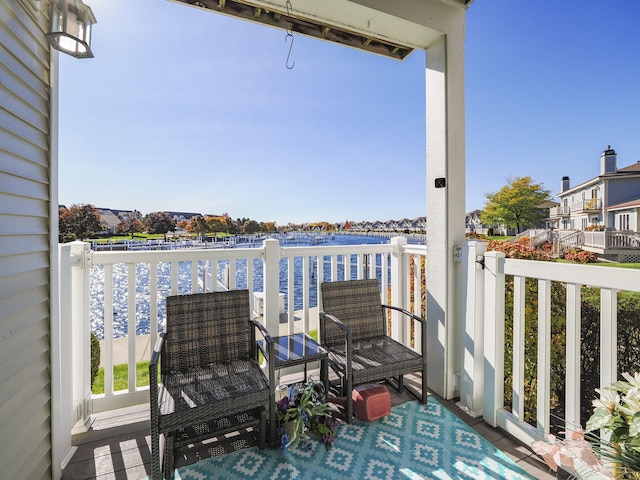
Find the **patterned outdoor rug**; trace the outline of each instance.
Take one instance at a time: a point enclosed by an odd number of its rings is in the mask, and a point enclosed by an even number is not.
[[[533,479],[503,453],[485,440],[431,396],[425,406],[414,400],[392,408],[392,413],[380,421],[369,423],[355,420],[351,425],[344,423],[339,426],[337,442],[327,451],[320,442],[314,442],[311,450],[292,449],[283,455],[279,449],[259,449],[255,447],[235,452],[221,457],[208,459],[179,469],[174,478],[183,480],[226,479],[296,479],[303,480],[336,479],[491,479],[528,480]]]

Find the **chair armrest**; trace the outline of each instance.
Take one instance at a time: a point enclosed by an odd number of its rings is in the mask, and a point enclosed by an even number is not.
[[[413,320],[419,321],[421,324],[421,341],[420,343],[423,359],[426,366],[427,339],[426,333],[427,325],[427,320],[405,309],[399,307],[388,305],[382,305],[383,309],[395,310],[402,313],[408,317]]]
[[[323,333],[326,329],[325,324],[328,319],[332,322],[345,333],[345,351],[348,358],[352,357],[351,356],[352,342],[352,333],[348,326],[346,325],[336,317],[332,315],[325,312],[320,312],[319,314],[321,330],[321,344],[325,342],[324,333]]]
[[[320,317],[324,322],[327,319],[331,320],[337,326],[346,333],[349,334],[351,333],[350,329],[341,321],[336,317],[332,315],[328,314],[324,312],[320,312]]]
[[[426,320],[420,316],[417,315],[403,308],[398,307],[390,305],[382,305],[383,308],[394,310],[400,312],[414,320],[418,321],[424,326],[426,326]]]
[[[267,330],[266,327],[256,320],[253,319],[249,322],[259,329],[260,330],[264,339],[265,339],[268,344],[273,342],[273,340],[271,336]]]
[[[150,397],[152,412],[153,412],[154,405],[157,405],[158,399],[158,365],[159,364],[165,335],[163,331],[159,336],[154,347],[149,365],[149,375]]]

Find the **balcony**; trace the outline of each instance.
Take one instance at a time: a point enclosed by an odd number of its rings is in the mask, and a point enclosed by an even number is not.
[[[570,207],[566,206],[556,206],[550,208],[550,218],[561,218],[570,217],[571,212]]]
[[[587,199],[581,200],[577,202],[573,202],[571,206],[571,211],[575,213],[581,213],[579,212],[588,213],[597,213],[601,212],[602,207],[602,203],[601,199],[597,198]]]
[[[72,346],[63,352],[62,365],[69,366],[69,396],[61,402],[73,415],[69,427],[74,429],[74,442],[80,449],[64,471],[64,478],[100,478],[101,472],[117,478],[130,475],[135,478],[148,474],[148,388],[135,383],[135,362],[126,360],[129,380],[126,389],[115,392],[112,367],[123,359],[146,359],[164,320],[164,296],[226,288],[247,288],[253,292],[261,292],[263,320],[271,332],[311,331],[317,328],[317,280],[375,277],[387,287],[389,302],[424,315],[425,295],[410,285],[425,285],[425,246],[408,245],[403,238],[393,238],[390,244],[354,246],[282,247],[276,240],[266,240],[260,248],[241,248],[218,250],[191,249],[166,251],[92,252],[88,244],[77,242],[60,246],[61,308],[66,321],[62,333]],[[507,259],[501,253],[487,252],[484,242],[468,242],[460,254],[463,282],[458,288],[462,312],[462,325],[453,369],[459,381],[456,399],[441,402],[535,474],[535,478],[553,478],[524,445],[545,437],[554,424],[550,406],[551,363],[550,284],[558,282],[566,288],[566,393],[563,407],[567,424],[580,424],[580,308],[580,292],[583,284],[601,289],[601,336],[600,385],[606,385],[617,378],[617,292],[621,290],[640,291],[640,271]],[[525,343],[525,279],[532,279],[538,286],[537,336],[538,340],[536,422],[526,422],[524,357]],[[93,395],[90,390],[88,337],[91,330],[104,334],[105,394]],[[510,364],[505,359],[505,295],[507,279],[513,277],[513,356]],[[394,321],[391,336],[412,347],[411,332],[402,330]],[[505,371],[513,372],[508,383],[512,385],[511,406],[505,406]],[[136,332],[114,341],[114,331],[122,333]],[[284,293],[284,314],[279,304]]]

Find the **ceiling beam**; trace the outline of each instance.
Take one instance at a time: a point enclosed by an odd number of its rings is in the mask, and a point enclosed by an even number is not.
[[[316,16],[306,16],[295,9],[296,4],[303,0],[293,0],[294,10],[289,14],[278,5],[267,8],[264,3],[254,0],[172,0],[178,3],[182,3],[223,14],[282,29],[352,47],[358,49],[401,60],[405,58],[413,51],[414,47],[405,45],[383,38],[368,34],[366,35],[344,26],[329,25]]]

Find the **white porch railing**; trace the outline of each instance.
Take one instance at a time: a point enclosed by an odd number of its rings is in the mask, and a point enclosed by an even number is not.
[[[263,319],[268,330],[275,335],[296,331],[308,332],[317,328],[317,304],[319,279],[334,280],[377,277],[386,288],[381,292],[383,303],[391,303],[419,313],[425,309],[420,287],[412,300],[410,290],[412,269],[416,286],[424,284],[424,274],[420,261],[426,254],[426,246],[408,245],[405,237],[392,238],[391,244],[300,247],[281,247],[276,239],[265,240],[260,248],[158,250],[152,251],[92,251],[87,243],[75,242],[60,249],[61,265],[69,270],[69,284],[62,285],[62,290],[68,293],[63,300],[76,306],[66,320],[76,334],[74,340],[79,352],[74,359],[70,375],[75,385],[73,400],[79,419],[86,423],[92,413],[148,402],[148,387],[136,385],[136,359],[140,359],[142,348],[152,349],[164,322],[165,296],[219,289],[228,282],[229,288],[246,288],[252,293],[261,291]],[[103,339],[104,394],[91,395],[89,382],[89,330],[97,331]],[[114,348],[116,343],[125,342],[128,371],[128,384],[125,390],[115,391],[113,382]],[[402,329],[403,322],[392,322],[392,336],[409,345],[411,333]],[[280,293],[286,294],[285,314],[280,318]],[[144,344],[138,340],[142,335],[149,336]],[[74,262],[65,261],[63,256],[73,256]],[[205,280],[208,275],[217,281]],[[418,268],[411,269],[412,261]],[[114,340],[119,334],[124,339]]]
[[[593,247],[603,249],[636,249],[640,248],[640,235],[638,232],[626,231],[617,231],[608,230],[604,231],[584,231],[584,246]]]
[[[621,290],[640,292],[640,271],[606,267],[506,259],[503,253],[489,252],[482,256],[484,263],[483,277],[484,301],[483,309],[476,308],[475,331],[479,330],[478,322],[482,322],[484,362],[482,382],[484,389],[482,409],[485,420],[492,425],[500,427],[527,444],[545,437],[551,426],[550,404],[551,286],[551,282],[560,282],[566,286],[566,360],[565,419],[568,425],[580,425],[580,396],[581,288],[586,285],[600,289],[600,386],[606,386],[617,379],[617,292]],[[537,423],[535,427],[524,421],[524,403],[525,283],[527,277],[538,281],[538,305],[537,324],[538,340],[537,363],[537,402],[536,413]],[[512,412],[504,409],[505,275],[514,275],[513,347]]]

